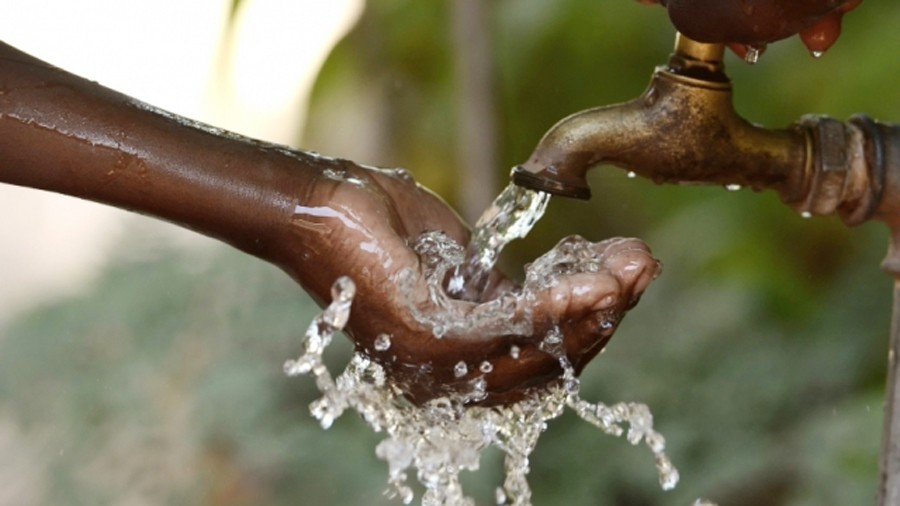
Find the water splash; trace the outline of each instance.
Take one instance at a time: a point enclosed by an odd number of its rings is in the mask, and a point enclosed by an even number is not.
[[[381,366],[361,352],[355,352],[345,370],[335,378],[322,363],[322,355],[335,333],[346,325],[356,287],[348,277],[341,277],[332,289],[333,302],[309,325],[304,342],[304,352],[299,358],[285,362],[285,372],[290,376],[312,374],[323,397],[310,404],[310,411],[325,430],[348,409],[354,409],[374,431],[387,434],[375,449],[376,455],[388,464],[388,494],[409,505],[415,497],[408,481],[411,471],[425,489],[421,504],[430,506],[451,505],[474,506],[474,501],[464,494],[459,478],[461,470],[478,470],[482,451],[493,446],[505,454],[505,480],[495,493],[497,504],[524,506],[531,505],[531,490],[528,483],[529,459],[549,421],[559,417],[567,406],[583,419],[614,436],[624,435],[631,444],[645,443],[655,455],[661,487],[667,490],[675,486],[679,475],[664,452],[665,439],[653,429],[653,420],[648,407],[637,403],[621,403],[610,406],[585,401],[579,397],[579,382],[562,348],[562,335],[555,328],[544,337],[541,348],[558,359],[564,371],[560,379],[543,392],[535,393],[514,404],[491,407],[467,407],[466,404],[486,395],[484,377],[472,379],[470,392],[458,396],[437,398],[421,406],[411,405],[390,381]],[[466,375],[470,367],[461,361],[457,366]],[[489,368],[490,362],[482,362],[478,367],[482,373]]]
[[[448,288],[449,294],[465,300],[480,300],[487,283],[490,272],[503,248],[513,240],[525,237],[543,215],[550,200],[550,194],[532,190],[510,183],[493,202],[477,221],[462,263],[451,279]]]
[[[374,347],[375,351],[383,352],[389,350],[392,344],[391,337],[387,334],[381,334],[377,336],[374,342]]]
[[[508,291],[491,300],[477,304],[473,309],[470,304],[463,304],[448,294],[449,288],[444,288],[443,281],[451,271],[457,276],[463,265],[465,255],[463,247],[441,231],[425,232],[415,240],[412,247],[419,257],[421,265],[421,274],[412,269],[404,269],[397,279],[407,297],[405,302],[410,313],[417,321],[431,327],[433,336],[438,339],[454,334],[513,335],[529,335],[533,328],[529,306],[526,302],[532,296],[530,290]],[[423,280],[428,290],[428,301],[419,300],[417,287],[422,285]]]

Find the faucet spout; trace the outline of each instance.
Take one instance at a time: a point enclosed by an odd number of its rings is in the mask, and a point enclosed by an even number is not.
[[[733,109],[731,82],[722,70],[722,45],[698,43],[679,35],[676,40],[676,49],[667,64],[657,68],[648,87],[640,97],[626,103],[587,110],[572,115],[557,123],[542,139],[527,162],[513,169],[513,181],[520,185],[564,196],[586,199],[591,197],[586,177],[587,170],[599,164],[615,165],[660,183],[699,183],[746,186],[756,189],[774,189],[789,203],[804,196],[805,174],[808,170],[810,138],[805,128],[797,127],[780,130],[763,129],[741,118]]]

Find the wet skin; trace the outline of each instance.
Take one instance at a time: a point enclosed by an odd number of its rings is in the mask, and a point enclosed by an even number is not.
[[[401,173],[348,165],[338,174],[321,177],[294,222],[298,234],[317,234],[321,237],[312,248],[301,244],[291,274],[302,283],[312,269],[329,273],[323,280],[349,273],[357,288],[348,330],[358,348],[381,362],[412,400],[421,401],[452,392],[467,391],[481,361],[489,361],[494,369],[485,376],[489,396],[485,404],[518,400],[525,391],[557,378],[562,373],[557,359],[538,348],[548,330],[558,325],[564,336],[564,345],[569,359],[579,372],[606,344],[617,327],[604,322],[618,323],[660,271],[647,246],[635,239],[611,239],[591,246],[602,267],[595,273],[581,273],[561,277],[557,285],[536,292],[533,297],[516,296],[519,288],[496,271],[483,301],[450,300],[449,307],[437,303],[430,297],[421,258],[410,247],[421,234],[439,229],[461,244],[466,244],[470,230],[442,200]],[[480,322],[461,332],[452,330],[437,339],[429,322],[446,315],[463,315],[468,322]],[[532,324],[525,333],[511,335],[502,331],[509,321],[523,320],[530,313]],[[391,335],[390,349],[376,352],[374,341],[379,334]],[[471,372],[459,379],[454,375],[454,366],[462,360]],[[505,295],[510,302],[501,312],[490,302]],[[405,271],[414,273],[412,294],[402,280]],[[517,359],[509,353],[513,345],[520,349]],[[321,293],[325,286],[316,286],[314,293]],[[477,318],[489,312],[492,317]]]
[[[557,324],[563,332],[568,357],[579,372],[606,344],[616,327],[605,328],[603,321],[618,322],[639,297],[659,269],[646,247],[637,240],[610,240],[593,247],[603,267],[597,273],[566,276],[554,287],[537,292],[533,298],[514,297],[506,313],[483,320],[480,326],[437,339],[423,317],[438,317],[443,310],[474,317],[490,308],[476,302],[452,301],[449,308],[431,304],[422,264],[410,245],[422,232],[440,230],[464,245],[470,230],[442,200],[401,173],[362,167],[352,162],[315,156],[224,132],[177,117],[56,68],[0,43],[0,182],[57,192],[103,203],[163,219],[210,236],[282,268],[321,304],[329,301],[331,284],[341,275],[350,275],[358,288],[347,330],[358,348],[375,356],[416,402],[466,388],[467,378],[456,379],[452,367],[461,360],[474,366],[489,359],[495,368],[487,377],[488,403],[514,401],[530,388],[544,385],[561,373],[557,359],[537,349],[545,332]],[[515,286],[495,272],[485,299],[511,293]],[[509,319],[520,319],[528,312],[534,325],[515,336],[500,330]],[[374,352],[374,339],[383,332],[392,335],[392,346],[385,352]],[[403,271],[411,273],[411,287],[399,283]],[[517,360],[509,355],[512,344],[522,349]]]

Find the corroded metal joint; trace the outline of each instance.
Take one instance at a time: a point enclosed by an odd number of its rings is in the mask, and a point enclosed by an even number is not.
[[[796,124],[807,133],[807,161],[805,170],[806,188],[805,198],[794,207],[806,215],[827,215],[838,213],[847,225],[857,225],[871,218],[878,208],[884,188],[885,168],[883,138],[875,122],[866,116],[858,115],[844,123],[826,116],[806,115]]]

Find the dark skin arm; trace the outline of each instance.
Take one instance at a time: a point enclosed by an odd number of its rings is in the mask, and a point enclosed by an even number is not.
[[[673,25],[683,34],[697,41],[732,44],[740,52],[742,46],[764,47],[766,44],[798,34],[811,52],[821,53],[827,50],[839,37],[843,15],[859,5],[862,0],[658,0],[646,0],[645,3],[659,3],[665,6]]]
[[[519,296],[499,272],[494,273],[493,288],[481,301],[451,301],[442,306],[430,300],[422,260],[410,246],[423,232],[440,231],[464,245],[470,230],[442,200],[401,173],[360,166],[352,162],[321,157],[219,131],[164,112],[56,68],[0,43],[0,183],[36,188],[100,202],[166,220],[213,237],[281,268],[321,303],[329,302],[331,284],[340,276],[349,274],[358,288],[347,329],[357,347],[382,363],[413,400],[421,401],[456,390],[465,390],[471,377],[455,378],[452,367],[463,360],[473,372],[482,361],[491,361],[494,368],[486,377],[489,403],[515,401],[530,387],[541,386],[560,375],[558,360],[537,348],[546,331],[557,325],[563,331],[566,355],[579,371],[603,347],[616,329],[603,322],[618,322],[658,272],[658,264],[639,240],[609,241],[592,246],[599,266],[596,272],[562,276],[556,285],[533,291],[530,297]],[[480,322],[467,328],[451,330],[442,339],[435,338],[432,322],[448,314]],[[381,333],[391,334],[392,347],[384,353],[374,351],[373,341]],[[504,295],[512,302],[491,313],[491,299]],[[510,320],[522,323],[513,333],[503,328]],[[518,360],[509,354],[513,344],[521,349]]]

